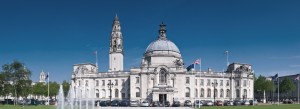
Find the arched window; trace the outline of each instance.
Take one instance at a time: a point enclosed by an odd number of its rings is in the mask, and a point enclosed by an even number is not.
[[[245,88],[244,90],[243,94],[244,92],[243,97],[244,99],[247,98],[247,90]]]
[[[240,96],[240,90],[238,89],[236,89],[236,97],[239,98]]]
[[[204,97],[204,90],[205,89],[201,88],[201,93],[200,97]]]
[[[186,87],[186,97],[190,97],[190,88]]]
[[[159,75],[159,82],[162,84],[166,83],[166,77],[167,73],[165,69],[161,69]]]
[[[223,97],[224,95],[224,90],[222,88],[220,91],[220,97]]]
[[[198,97],[198,91],[199,90],[195,89],[195,97]]]
[[[218,97],[218,90],[216,89],[214,89],[214,97]]]
[[[207,91],[207,97],[211,97],[211,89],[208,88]]]
[[[136,97],[140,97],[140,88],[138,87],[136,87]]]
[[[230,95],[230,90],[228,88],[226,91],[226,97],[229,97]]]
[[[102,98],[106,98],[106,93],[105,89],[102,89]]]
[[[96,98],[99,98],[99,89],[96,89]]]
[[[115,89],[115,98],[118,98],[119,96],[119,90],[117,89]]]

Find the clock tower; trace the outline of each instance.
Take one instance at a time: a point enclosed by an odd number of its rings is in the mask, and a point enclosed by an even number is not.
[[[123,43],[121,29],[119,19],[117,15],[116,15],[113,22],[111,35],[110,39],[110,43],[109,58],[109,72],[116,71],[123,71]]]

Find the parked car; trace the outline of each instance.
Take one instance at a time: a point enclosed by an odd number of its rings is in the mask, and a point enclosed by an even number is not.
[[[120,101],[118,100],[114,100],[111,102],[111,106],[119,106],[120,105]]]
[[[178,101],[174,101],[172,105],[174,107],[180,107],[180,102]]]
[[[243,100],[241,104],[244,105],[248,106],[249,104],[250,106],[250,102],[247,100]]]
[[[282,103],[287,104],[293,104],[294,103],[292,99],[287,99],[282,101],[284,102]]]
[[[241,105],[242,101],[240,100],[234,100],[233,104],[236,106],[237,106]]]
[[[152,103],[152,107],[160,107],[160,102],[158,101],[153,101]]]
[[[133,107],[138,107],[139,105],[139,101],[137,100],[130,100],[130,106]]]
[[[143,102],[142,100],[141,106],[144,107],[149,107],[150,106],[150,102],[148,100],[144,100]]]
[[[204,100],[204,105],[207,106],[213,106],[214,103],[210,100],[206,100],[205,102]]]
[[[164,107],[170,107],[170,102],[169,101],[165,101],[161,103],[161,106]]]
[[[228,100],[230,101],[224,101],[224,105],[227,106],[233,106],[233,101]]]
[[[100,101],[100,106],[104,107],[109,106],[109,102],[111,101],[102,100],[104,101]]]
[[[257,105],[257,100],[255,99],[253,103],[253,100],[249,100],[250,105],[253,105],[254,102],[254,105]]]
[[[184,107],[185,106],[191,107],[192,106],[192,102],[190,100],[186,100],[184,103]]]
[[[123,100],[120,102],[120,106],[127,107],[130,105],[129,100]]]
[[[197,107],[204,105],[202,103],[202,101],[198,100],[197,100],[194,102],[194,106]]]
[[[216,106],[223,106],[223,102],[221,100],[217,100],[215,103]]]

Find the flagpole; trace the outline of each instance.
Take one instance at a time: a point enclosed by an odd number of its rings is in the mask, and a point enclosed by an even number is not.
[[[300,88],[299,84],[300,76],[299,78],[300,74],[299,73],[297,77],[298,81],[298,105],[299,103],[299,86]]]
[[[199,95],[198,106],[199,104],[198,108],[200,108],[200,104],[201,94],[201,86],[200,88],[201,84],[201,71],[202,61],[200,57],[200,61],[199,68],[200,66],[199,71],[200,69],[199,74],[199,82],[200,80],[199,84],[199,88],[200,92]]]
[[[278,74],[277,78],[278,86],[278,106],[279,104],[279,94],[280,96],[279,92],[280,94],[279,89],[279,73],[276,74]]]
[[[48,105],[50,105],[49,98],[50,98],[49,95],[49,71],[47,76],[48,82]]]
[[[97,68],[96,69],[98,74],[98,58],[97,51],[95,51],[96,59],[96,66]]]

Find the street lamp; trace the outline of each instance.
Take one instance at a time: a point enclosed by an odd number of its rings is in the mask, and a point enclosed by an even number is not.
[[[212,84],[214,88],[214,106],[216,104],[215,100],[216,96],[215,97],[216,93],[215,88],[217,84],[218,86],[218,83],[217,82],[213,82]]]
[[[109,95],[110,100],[109,104],[111,107],[111,103],[112,93],[112,89],[110,88],[112,88],[114,84],[113,83],[112,84],[110,80],[108,84],[107,84],[110,91],[110,97]]]

